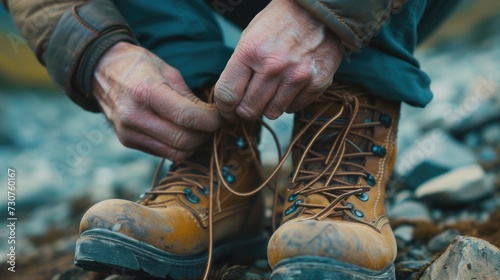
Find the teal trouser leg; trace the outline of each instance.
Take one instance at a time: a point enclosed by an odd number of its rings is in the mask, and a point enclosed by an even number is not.
[[[435,29],[459,1],[453,0],[414,0],[408,2],[400,12],[392,15],[389,20],[383,27],[378,35],[373,38],[369,45],[350,55],[346,56],[336,74],[334,79],[339,82],[362,86],[374,94],[387,99],[403,101],[411,105],[424,107],[433,98],[430,89],[430,79],[420,68],[418,62],[413,55],[415,49],[418,43]]]

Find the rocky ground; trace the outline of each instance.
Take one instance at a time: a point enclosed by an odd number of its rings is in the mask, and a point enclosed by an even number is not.
[[[500,279],[500,175],[500,47],[500,17],[491,17],[465,35],[450,41],[435,43],[433,47],[421,50],[418,55],[424,68],[433,80],[434,100],[425,110],[404,106],[400,123],[399,156],[396,170],[388,192],[388,211],[398,244],[397,279]],[[109,276],[84,272],[73,267],[74,248],[80,216],[93,204],[107,198],[122,198],[134,200],[149,186],[157,159],[139,152],[123,148],[102,116],[86,113],[71,103],[62,94],[22,92],[4,92],[0,93],[0,153],[3,169],[10,167],[16,170],[18,175],[16,214],[18,218],[16,236],[16,273],[7,272],[7,254],[0,255],[0,279],[128,279],[117,275]],[[229,261],[218,262],[212,272],[212,279],[266,279],[269,273],[266,260],[261,259],[250,265],[234,264]],[[273,125],[280,135],[289,135],[290,116],[277,120]],[[265,161],[270,165],[274,159],[270,137],[266,137],[262,146]],[[6,231],[1,230],[0,252],[7,252]],[[7,196],[0,196],[0,205],[7,205]],[[0,179],[5,182],[3,170]],[[6,210],[1,217],[5,220]]]

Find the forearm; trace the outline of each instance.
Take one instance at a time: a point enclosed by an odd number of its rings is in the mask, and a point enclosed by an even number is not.
[[[100,109],[91,91],[92,76],[98,61],[104,52],[119,41],[136,42],[128,26],[112,2],[108,0],[97,0],[93,1],[79,0],[6,0],[7,6],[22,34],[28,41],[41,63],[45,65],[52,79],[62,88],[72,100],[84,108],[91,111],[99,111]]]
[[[366,45],[382,26],[391,14],[398,11],[409,0],[294,0],[320,20],[332,31],[338,36],[342,44],[349,50],[356,50]]]

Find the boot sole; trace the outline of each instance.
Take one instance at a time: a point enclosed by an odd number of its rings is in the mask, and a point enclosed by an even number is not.
[[[85,270],[107,273],[117,274],[125,276],[148,277],[183,279],[195,279],[201,276],[205,269],[208,253],[204,252],[198,254],[185,256],[168,253],[150,245],[136,240],[122,234],[102,229],[92,229],[82,233],[76,244],[75,265]],[[252,259],[265,257],[268,237],[267,233],[263,231],[253,235],[231,240],[223,243],[214,245],[213,250],[213,261],[229,256],[233,260],[239,262],[247,261]]]
[[[304,256],[285,259],[277,263],[270,277],[271,280],[357,280],[379,280],[385,279],[395,280],[395,270],[394,265],[380,271],[371,270],[340,261],[328,258],[313,256]]]

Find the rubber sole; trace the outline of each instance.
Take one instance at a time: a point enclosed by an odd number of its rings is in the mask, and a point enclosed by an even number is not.
[[[283,260],[277,263],[270,277],[271,280],[375,280],[395,280],[395,270],[394,265],[380,271],[371,270],[351,264],[328,258],[313,256],[304,256],[300,257],[296,257]]]
[[[100,229],[92,229],[82,233],[76,244],[75,265],[85,270],[146,278],[197,279],[203,274],[207,261],[208,253],[204,252],[194,255],[185,256],[172,254],[119,233]],[[263,231],[253,235],[231,240],[224,243],[214,245],[213,252],[213,261],[229,256],[233,261],[242,262],[257,258],[265,257],[268,235]]]

